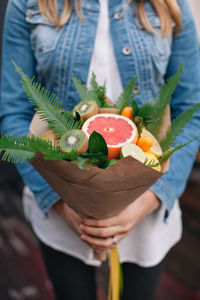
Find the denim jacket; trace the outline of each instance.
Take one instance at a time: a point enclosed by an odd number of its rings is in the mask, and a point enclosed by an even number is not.
[[[1,130],[9,135],[18,134],[27,134],[34,111],[20,85],[20,79],[11,62],[11,57],[30,77],[34,75],[47,88],[55,93],[68,109],[72,109],[80,100],[72,81],[72,74],[86,83],[94,44],[99,12],[99,0],[82,0],[82,12],[86,20],[82,21],[77,18],[74,8],[71,16],[67,24],[59,29],[54,27],[39,11],[37,0],[9,0],[4,28],[1,90],[1,108],[0,112]],[[200,74],[199,53],[197,37],[195,26],[189,5],[187,0],[178,1],[182,13],[183,27],[175,38],[171,34],[163,39],[160,28],[160,21],[155,11],[148,1],[145,2],[146,13],[155,31],[155,35],[146,31],[136,22],[135,3],[126,6],[127,0],[109,0],[110,30],[117,62],[123,87],[134,77],[138,76],[137,87],[138,92],[136,99],[139,106],[154,97],[165,80],[177,72],[179,65],[184,64],[184,70],[171,102],[172,120],[184,110],[193,104],[200,102]],[[172,155],[169,171],[151,188],[165,205],[168,212],[172,209],[174,202],[182,193],[193,164],[199,143],[196,141]],[[34,193],[37,203],[45,213],[60,197],[37,172],[28,162],[17,166],[25,182]],[[200,135],[200,112],[197,112],[193,118],[187,125],[184,131],[176,140],[176,144],[182,144],[192,138]],[[62,11],[62,1],[58,0],[58,10]]]

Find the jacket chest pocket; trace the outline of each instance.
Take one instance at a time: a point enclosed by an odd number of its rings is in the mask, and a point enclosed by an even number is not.
[[[49,52],[55,50],[56,46],[57,46],[60,35],[61,35],[62,29],[58,29],[54,26],[40,13],[39,9],[35,8],[37,9],[28,9],[26,13],[26,20],[31,26],[31,32],[30,34],[31,44],[32,49],[35,53],[37,57],[37,55],[39,56]]]
[[[153,14],[153,15],[148,16],[148,18],[154,29],[155,33],[153,34],[146,32],[144,33],[147,37],[147,43],[146,45],[151,56],[152,60],[153,63],[158,72],[159,72],[163,75],[165,75],[170,55],[171,55],[172,35],[172,34],[169,35],[165,37],[162,36],[161,29],[160,18],[159,20],[158,16]]]
[[[161,85],[163,82],[163,77],[166,73],[166,71],[168,64],[169,58],[171,54],[172,34],[168,35],[167,37],[163,37],[161,31],[161,25],[160,20],[156,13],[151,6],[147,1],[146,6],[146,15],[154,30],[154,33],[151,33],[146,30],[143,25],[139,24],[136,18],[134,8],[129,15],[129,24],[133,41],[132,41],[137,53],[137,57],[141,64],[149,67],[153,73],[153,74],[158,80]]]

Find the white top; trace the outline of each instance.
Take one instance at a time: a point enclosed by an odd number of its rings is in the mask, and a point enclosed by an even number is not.
[[[165,212],[164,204],[155,212],[148,216],[121,241],[118,246],[120,262],[133,262],[145,267],[153,266],[159,263],[164,257],[171,247],[180,240],[182,231],[181,215],[178,199],[168,219],[166,225],[163,221]],[[100,265],[99,261],[93,259],[93,251],[86,243],[81,240],[77,234],[73,232],[66,222],[62,219],[51,209],[48,211],[48,218],[46,218],[38,206],[31,191],[25,186],[23,199],[25,214],[30,221],[37,236],[42,242],[55,249],[78,258],[88,264],[96,266]],[[102,85],[106,79],[107,95],[111,100],[116,100],[122,90],[122,86],[115,58],[109,29],[108,6],[108,0],[99,0],[100,4],[100,13],[96,36],[95,44],[89,73],[88,84],[90,81],[91,73],[94,69],[98,82]]]
[[[106,81],[106,94],[108,98],[115,102],[123,90],[118,68],[117,65],[113,47],[110,33],[109,28],[108,0],[99,0],[100,4],[100,11],[97,29],[95,42],[94,49],[89,70],[89,74],[87,82],[87,85],[90,86],[90,82],[93,71],[95,73],[97,82],[102,86]]]

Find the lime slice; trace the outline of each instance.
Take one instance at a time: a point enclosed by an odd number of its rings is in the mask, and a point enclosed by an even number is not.
[[[162,150],[158,141],[154,136],[154,135],[149,132],[148,130],[144,129],[142,129],[142,131],[141,136],[143,137],[144,136],[148,136],[152,137],[153,141],[153,145],[152,146],[148,151],[148,152],[153,154],[158,158],[163,154]]]
[[[127,143],[129,144],[126,144],[122,147],[121,152],[121,157],[125,157],[129,156],[129,155],[143,163],[145,162],[145,155],[142,149],[136,145],[131,143]]]

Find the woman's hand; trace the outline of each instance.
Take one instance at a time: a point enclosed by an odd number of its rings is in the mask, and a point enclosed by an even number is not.
[[[106,219],[102,220],[88,219],[83,219],[83,224],[81,224],[80,229],[84,232],[81,234],[81,238],[90,245],[93,249],[98,250],[104,250],[111,249],[117,245],[114,243],[119,243],[121,239],[128,235],[129,232],[148,215],[158,208],[160,204],[159,200],[155,194],[152,191],[148,190],[131,204],[117,215],[111,218]]]
[[[80,216],[72,209],[61,199],[53,205],[53,208],[56,212],[58,214],[66,221],[73,231],[79,235],[80,236],[82,232],[80,228],[80,227],[82,220]]]

